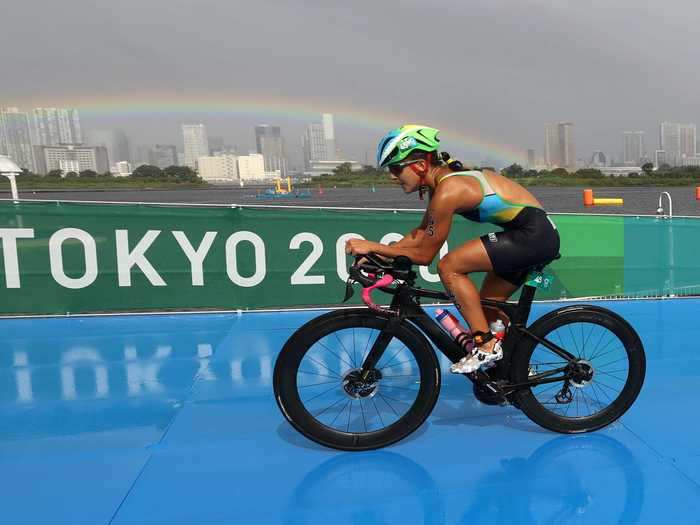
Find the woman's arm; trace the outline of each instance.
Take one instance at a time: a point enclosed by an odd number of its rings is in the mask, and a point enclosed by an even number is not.
[[[424,265],[430,264],[442,246],[448,236],[451,225],[453,213],[456,208],[455,199],[448,197],[435,197],[430,203],[420,227],[414,230],[402,240],[392,245],[387,245],[372,241],[357,239],[350,239],[346,244],[346,252],[355,255],[363,255],[371,252],[388,257],[406,256],[412,260],[415,264]]]
[[[404,248],[415,247],[421,243],[425,234],[425,229],[427,225],[428,217],[428,209],[425,210],[421,223],[418,227],[413,229],[400,240],[391,244],[391,246]]]

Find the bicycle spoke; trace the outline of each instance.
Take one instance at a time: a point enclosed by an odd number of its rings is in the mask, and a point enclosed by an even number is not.
[[[337,401],[325,408],[320,412],[316,414],[311,414],[316,418],[320,417],[324,412],[325,412],[336,405],[344,400],[344,398],[341,398],[337,400]]]
[[[385,366],[388,366],[398,354],[406,348],[405,345],[397,351],[391,359],[387,362]]]
[[[349,399],[346,405],[344,405],[343,409],[339,412],[330,424],[329,426],[333,426],[333,425],[338,418],[340,414],[342,414],[347,406],[352,402]]]
[[[394,368],[403,364],[411,362],[415,362],[415,360],[413,359],[408,359],[410,360],[403,361],[399,363],[393,365],[389,367],[383,366],[378,370],[382,370],[380,371],[387,370],[393,368]]]
[[[375,401],[373,396],[371,399],[376,411],[381,423],[382,423],[382,426],[385,426],[384,422],[379,411]]]
[[[600,365],[596,368],[602,368],[606,366],[608,366],[614,363],[627,359],[627,355],[624,356],[616,360],[606,363],[604,365]]]
[[[362,417],[364,425],[365,431],[366,433],[368,430],[367,425],[365,417],[364,410],[362,403],[362,399],[359,400],[359,401]]]
[[[336,381],[333,381],[329,382],[316,383],[308,385],[303,385],[298,388],[307,388],[321,385],[330,384],[336,384],[337,386],[338,382]]]
[[[389,396],[385,396],[380,393],[378,393],[378,396],[382,398],[382,399],[385,403],[394,413],[398,418],[399,416],[399,415],[393,407],[392,405],[391,405],[387,402],[385,397],[387,397]],[[400,402],[401,401],[395,400],[394,401]],[[394,400],[393,399],[389,397],[389,400],[390,399]]]
[[[321,393],[316,395],[311,398],[306,400],[305,403],[308,403],[313,400],[337,388],[337,383],[336,385],[328,389]]]
[[[322,377],[332,377],[327,374],[322,374],[314,372],[310,372],[301,370],[298,370],[299,375],[300,374],[315,375]],[[337,376],[338,378],[340,377],[338,376]]]
[[[590,360],[591,359],[592,360],[595,356],[606,333],[605,330],[601,330],[600,333],[600,337],[591,354]]]
[[[318,361],[312,357],[308,356],[309,359],[314,362],[318,364],[333,374],[333,377],[340,379],[342,377],[338,374],[337,374],[327,366],[325,364]]]
[[[609,373],[598,370],[596,370],[597,375],[598,374],[602,374],[611,378],[615,379],[619,381],[626,382],[627,378],[620,378]]]
[[[591,362],[595,359],[599,359],[611,353],[621,349],[625,353],[625,349],[621,347],[616,347],[601,354],[597,354],[589,359]]]
[[[355,334],[355,329],[353,326],[352,330],[353,344],[353,368],[357,368],[356,357],[356,353]]]
[[[317,343],[329,352],[341,362],[347,364],[350,369],[354,368],[354,366],[350,363],[342,358],[321,342],[320,341]],[[336,337],[337,339],[337,335],[336,333]]]

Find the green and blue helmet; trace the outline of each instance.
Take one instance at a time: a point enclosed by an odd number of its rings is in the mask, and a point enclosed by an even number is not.
[[[439,130],[427,126],[409,124],[392,130],[384,137],[379,141],[377,153],[377,166],[380,168],[396,163],[400,162],[410,155],[413,151],[421,151],[429,153],[437,151],[439,143]]]

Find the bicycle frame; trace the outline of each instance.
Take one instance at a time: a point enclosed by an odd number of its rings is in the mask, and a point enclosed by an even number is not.
[[[536,287],[524,285],[518,303],[481,299],[481,305],[498,309],[510,319],[509,331],[503,340],[503,358],[498,361],[491,376],[480,370],[466,375],[472,381],[485,385],[493,391],[505,395],[521,388],[560,381],[566,378],[556,374],[563,373],[568,376],[569,365],[531,376],[527,382],[518,384],[510,383],[509,371],[512,357],[523,338],[531,338],[553,351],[569,363],[576,360],[575,356],[550,341],[540,338],[526,328]],[[376,365],[393,334],[393,326],[405,320],[409,321],[423,332],[439,351],[454,363],[466,355],[464,349],[456,343],[420,305],[418,301],[419,297],[447,300],[452,299],[443,292],[418,288],[405,284],[401,284],[394,290],[390,290],[394,295],[388,314],[395,312],[399,315],[389,315],[386,328],[379,335],[362,366],[364,373],[368,373]],[[499,381],[499,385],[494,384],[495,379]]]

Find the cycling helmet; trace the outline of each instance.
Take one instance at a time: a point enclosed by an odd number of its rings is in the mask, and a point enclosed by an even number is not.
[[[377,153],[377,166],[381,168],[391,164],[399,162],[415,151],[433,152],[437,151],[439,142],[438,135],[440,130],[426,126],[409,124],[392,130],[384,137],[379,141]]]

